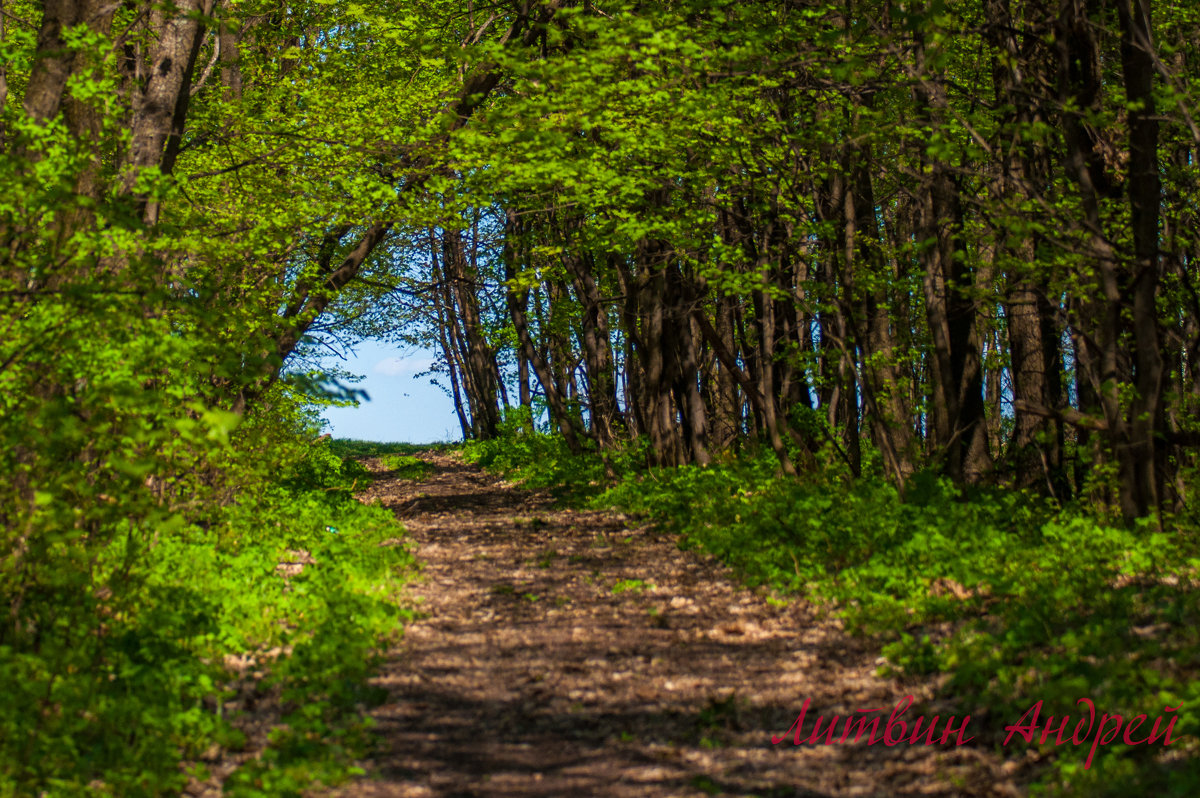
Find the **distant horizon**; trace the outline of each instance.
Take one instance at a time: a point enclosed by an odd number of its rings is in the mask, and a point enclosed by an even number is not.
[[[369,339],[357,345],[345,358],[334,361],[340,368],[363,378],[352,386],[370,396],[356,407],[326,407],[320,413],[326,429],[333,437],[383,443],[433,444],[458,442],[462,439],[460,426],[450,397],[438,387],[431,384],[432,376],[417,378],[416,374],[427,370],[433,361],[434,353],[412,348],[404,348],[382,341]]]

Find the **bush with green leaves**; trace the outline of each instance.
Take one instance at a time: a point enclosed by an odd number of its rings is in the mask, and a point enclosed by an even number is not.
[[[413,455],[392,454],[385,455],[379,459],[380,464],[387,472],[391,476],[404,479],[417,480],[424,479],[433,470],[433,466]]]
[[[309,401],[280,383],[245,420],[195,401],[174,408],[158,395],[202,396],[193,386],[162,371],[139,370],[137,356],[146,349],[145,364],[162,359],[164,350],[186,349],[186,339],[138,334],[122,341],[80,341],[69,367],[89,376],[72,390],[3,398],[6,480],[0,492],[6,523],[0,589],[7,610],[0,643],[0,796],[177,795],[189,775],[179,766],[217,745],[236,748],[244,741],[224,709],[234,674],[227,665],[234,654],[255,657],[284,692],[285,725],[268,755],[233,776],[232,795],[291,795],[317,778],[335,780],[348,774],[364,706],[376,697],[366,685],[375,653],[398,633],[405,618],[394,599],[413,563],[393,514],[355,501],[352,490],[365,476],[360,465],[340,459],[316,438]],[[285,577],[278,566],[302,552],[307,563],[299,574]],[[28,426],[45,430],[43,438],[30,438]]]
[[[614,476],[635,473],[644,468],[648,443],[644,440],[635,441],[618,450],[599,453],[589,441],[584,456],[573,455],[562,436],[535,428],[528,412],[521,408],[511,409],[502,423],[497,437],[483,440],[469,440],[462,445],[463,456],[470,462],[510,474],[530,487],[550,489],[560,496],[578,498],[594,493],[597,486],[602,485]]]

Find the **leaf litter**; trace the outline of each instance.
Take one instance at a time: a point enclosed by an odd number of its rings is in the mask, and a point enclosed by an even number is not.
[[[380,742],[361,779],[321,795],[378,797],[603,795],[618,798],[661,796],[1010,796],[1022,794],[1028,764],[1007,762],[990,750],[973,746],[845,743],[825,746],[770,742],[789,728],[809,698],[808,732],[818,715],[846,715],[866,707],[886,707],[883,720],[905,695],[916,695],[916,709],[936,695],[939,679],[900,681],[877,676],[878,647],[848,634],[835,616],[803,599],[782,603],[738,585],[728,570],[712,558],[679,549],[674,540],[615,513],[562,508],[547,494],[525,490],[461,460],[456,452],[427,451],[417,456],[433,468],[421,482],[381,476],[360,498],[393,507],[414,539],[424,575],[410,596],[421,612],[375,681],[390,692],[387,702],[372,712]]]

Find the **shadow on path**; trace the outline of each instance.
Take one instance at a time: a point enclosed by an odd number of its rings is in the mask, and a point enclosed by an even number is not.
[[[376,682],[389,689],[389,701],[373,713],[381,743],[365,777],[336,791],[337,796],[702,796],[1019,796],[999,758],[971,747],[845,744],[828,746],[770,744],[792,724],[806,699],[811,700],[807,730],[818,715],[845,715],[863,707],[893,707],[904,695],[931,698],[933,684],[900,684],[876,677],[877,651],[844,633],[839,623],[799,600],[781,608],[734,584],[720,564],[678,549],[672,541],[610,513],[558,509],[547,496],[518,489],[457,459],[455,453],[421,453],[435,470],[420,483],[384,476],[362,496],[392,506],[417,543],[425,579],[413,588],[424,617],[413,623]]]

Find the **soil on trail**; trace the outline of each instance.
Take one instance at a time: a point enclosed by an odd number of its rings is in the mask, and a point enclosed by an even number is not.
[[[783,735],[810,698],[805,736],[819,715],[844,717],[858,709],[893,706],[906,695],[929,698],[932,685],[893,682],[875,676],[877,651],[845,634],[837,622],[799,600],[781,608],[737,584],[717,562],[680,550],[671,539],[614,514],[556,508],[549,496],[520,489],[459,460],[455,453],[421,453],[435,471],[419,483],[381,473],[363,500],[380,499],[395,510],[414,538],[425,576],[414,588],[423,618],[412,623],[377,681],[391,692],[387,703],[373,712],[382,744],[365,777],[336,791],[338,796],[703,796],[1007,796],[1020,794],[1013,781],[1015,765],[973,747],[868,744],[772,745],[772,735]]]

